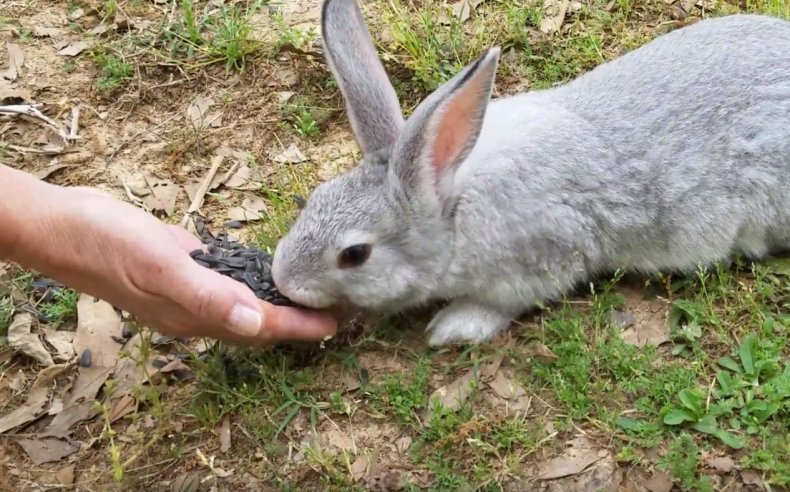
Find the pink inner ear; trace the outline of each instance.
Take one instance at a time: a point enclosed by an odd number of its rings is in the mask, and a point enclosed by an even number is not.
[[[481,81],[482,77],[478,75],[471,80],[452,97],[440,118],[433,144],[432,160],[437,181],[447,168],[458,164],[457,160],[471,137],[475,127],[476,109],[480,103]]]

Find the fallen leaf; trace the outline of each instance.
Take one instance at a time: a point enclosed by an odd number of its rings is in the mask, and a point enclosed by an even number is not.
[[[660,299],[645,300],[640,293],[629,289],[625,291],[627,302],[627,310],[633,313],[635,319],[633,325],[620,332],[622,341],[637,346],[653,345],[657,346],[669,341],[669,328],[668,317],[670,309],[669,303]]]
[[[673,20],[677,20],[680,21],[685,20],[688,16],[688,14],[681,2],[672,4],[669,8],[670,15]]]
[[[278,100],[281,104],[284,104],[288,102],[295,94],[295,92],[289,91],[280,91],[275,94]]]
[[[53,27],[34,26],[32,32],[34,37],[42,38],[49,37],[54,37],[60,34],[61,30],[57,28]]]
[[[307,157],[300,150],[295,143],[292,143],[286,150],[272,158],[274,162],[285,164],[295,164],[303,162],[307,160]]]
[[[259,183],[264,180],[264,176],[259,169],[251,169],[248,165],[244,164],[239,166],[238,170],[223,183],[225,187],[233,189],[256,189],[259,187]]]
[[[542,480],[549,480],[574,475],[580,473],[586,469],[591,465],[604,457],[599,454],[599,449],[593,447],[593,444],[584,437],[580,437],[571,441],[571,446],[566,449],[563,454],[550,460],[542,466],[538,476]]]
[[[0,78],[0,104],[20,104],[29,99],[29,95],[21,89],[17,88],[12,88],[10,82],[1,77]]]
[[[80,294],[77,303],[77,328],[73,343],[74,349],[78,356],[82,354],[85,349],[91,349],[91,365],[96,367],[111,368],[115,366],[121,346],[112,339],[112,335],[117,335],[121,333],[122,325],[120,317],[111,304],[93,297],[86,294]]]
[[[136,400],[132,395],[126,394],[114,401],[114,403],[109,414],[109,420],[111,424],[136,410]]]
[[[526,392],[520,384],[514,382],[500,371],[496,376],[493,381],[489,382],[488,385],[499,397],[506,399],[516,399],[527,394]]]
[[[62,485],[66,486],[70,486],[74,483],[75,475],[75,465],[73,464],[65,467],[55,472],[54,476],[57,481]]]
[[[227,414],[223,419],[220,430],[219,434],[220,444],[220,450],[223,454],[229,451],[231,446],[231,440],[230,423]]]
[[[93,365],[90,367],[79,367],[79,373],[71,388],[64,399],[64,406],[69,407],[78,403],[85,402],[90,402],[94,400],[96,395],[112,372],[112,368]]]
[[[525,355],[532,357],[541,361],[545,363],[550,363],[557,360],[558,358],[550,349],[540,342],[534,342],[526,349]]]
[[[148,173],[144,178],[151,192],[143,198],[144,203],[151,211],[158,210],[163,210],[169,217],[174,213],[179,187],[169,180],[158,178]]]
[[[24,404],[19,406],[9,413],[0,418],[0,434],[36,419],[44,413],[49,394],[49,386],[53,380],[70,366],[69,364],[62,364],[48,367],[39,372],[27,395],[27,399]]]
[[[731,457],[727,456],[723,456],[721,457],[711,458],[706,460],[706,465],[710,468],[724,474],[729,473],[736,467],[736,463]]]
[[[265,201],[261,198],[247,196],[242,202],[241,206],[237,207],[233,207],[228,210],[228,218],[231,220],[236,220],[242,222],[260,220],[264,218],[263,213],[267,208]]]
[[[58,51],[58,54],[65,56],[73,57],[79,55],[83,51],[89,47],[88,43],[84,41],[76,41],[78,42],[73,42]]]
[[[325,439],[330,446],[342,451],[349,451],[354,452],[356,447],[353,440],[347,432],[335,429],[332,429],[325,434]]]
[[[764,489],[765,485],[763,480],[758,472],[754,470],[748,469],[744,470],[740,473],[742,481],[746,485],[754,485]]]
[[[210,97],[198,96],[189,106],[186,113],[194,128],[201,128],[206,126],[204,123],[204,118],[209,108],[215,103]]]
[[[673,487],[673,483],[671,477],[666,472],[658,470],[644,485],[646,489],[650,492],[670,492]]]
[[[276,72],[272,77],[268,84],[271,87],[289,87],[293,86],[298,83],[299,79],[299,75],[295,70],[289,69],[284,69]]]
[[[493,359],[482,367],[480,373],[482,380],[489,380],[494,377],[497,373],[505,357],[504,350],[494,355]]]
[[[544,15],[540,23],[539,29],[546,34],[550,34],[559,31],[562,25],[570,3],[570,0],[544,0]]]
[[[157,374],[159,370],[153,365],[152,354],[149,355],[144,368],[140,363],[147,352],[143,350],[144,342],[142,333],[138,332],[128,341],[124,347],[127,356],[119,358],[114,369],[114,378],[115,382],[113,394],[113,398],[121,397],[130,392],[135,387],[146,382],[149,375]]]
[[[8,388],[12,390],[14,396],[21,393],[26,387],[27,379],[23,371],[19,370],[17,374],[11,379],[7,386]]]
[[[349,472],[352,478],[352,482],[357,482],[364,478],[367,473],[368,469],[369,461],[369,457],[365,455],[360,456],[353,462],[349,468]]]
[[[43,330],[45,334],[45,340],[54,348],[56,352],[53,357],[55,361],[64,362],[69,361],[75,354],[73,345],[73,341],[75,336],[75,332],[56,330],[52,328],[45,327]]]
[[[95,401],[92,397],[90,400],[72,404],[61,409],[39,436],[42,437],[67,437],[71,429],[78,423],[91,419],[99,414],[99,410],[95,407]]]
[[[181,381],[193,378],[193,373],[192,369],[185,365],[181,359],[176,358],[168,363],[159,370],[160,373],[165,374],[171,374]]]
[[[472,370],[469,371],[454,381],[435,390],[429,398],[429,402],[425,420],[429,423],[433,417],[434,407],[438,401],[441,406],[441,413],[454,412],[458,411],[474,390],[476,383],[475,376]]]
[[[409,436],[404,436],[395,441],[396,449],[402,454],[407,452],[413,441],[413,439]]]
[[[2,77],[10,81],[14,81],[21,73],[22,68],[24,64],[24,55],[20,47],[16,44],[8,42],[6,44],[6,48],[8,56],[8,67],[2,75]]]
[[[78,7],[74,9],[68,14],[68,19],[71,21],[75,21],[85,15],[85,12],[83,8],[79,7]]]
[[[471,14],[484,0],[462,0],[452,5],[452,11],[454,16],[459,19],[460,22],[466,22],[469,18]]]
[[[43,343],[37,334],[31,332],[33,324],[33,316],[29,313],[24,312],[16,315],[8,329],[7,339],[9,345],[18,352],[24,353],[46,367],[52,366],[55,364],[51,356],[44,346]]]
[[[22,439],[17,441],[34,464],[39,465],[49,462],[58,461],[78,451],[80,448],[66,441],[56,438],[46,438],[44,439]]]
[[[197,492],[199,489],[201,481],[199,476],[194,473],[186,473],[179,476],[173,483],[171,488],[171,492]]]
[[[45,179],[59,170],[69,167],[68,165],[64,164],[54,164],[56,165],[51,165],[44,168],[31,174],[40,180],[45,180]]]

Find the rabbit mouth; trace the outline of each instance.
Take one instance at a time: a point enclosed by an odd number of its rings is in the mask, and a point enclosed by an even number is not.
[[[293,287],[282,293],[286,295],[290,300],[305,307],[315,309],[326,309],[338,305],[338,299],[324,293],[306,288],[302,287]]]

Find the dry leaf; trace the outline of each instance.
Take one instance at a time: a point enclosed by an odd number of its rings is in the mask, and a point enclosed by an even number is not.
[[[488,383],[489,387],[500,397],[508,400],[513,399],[513,400],[526,395],[526,392],[521,385],[513,381],[501,372],[498,372],[494,380]]]
[[[627,309],[633,313],[635,320],[632,326],[621,332],[621,339],[627,343],[638,346],[653,345],[657,346],[669,341],[669,329],[668,316],[670,308],[669,303],[660,299],[655,299],[648,301],[644,300],[641,293],[629,289],[625,291],[627,302]]]
[[[452,11],[454,16],[459,19],[462,23],[467,21],[472,13],[484,0],[462,0],[452,5]]]
[[[68,362],[75,354],[73,345],[73,341],[75,336],[75,332],[65,331],[61,331],[46,327],[44,327],[45,339],[55,350],[54,359],[60,362]]]
[[[505,356],[504,351],[501,351],[494,355],[493,359],[482,367],[480,373],[482,380],[489,380],[494,377],[497,373],[503,361]]]
[[[165,179],[158,178],[148,173],[144,178],[148,187],[152,192],[144,197],[143,201],[150,211],[158,210],[162,210],[170,217],[174,212],[179,189],[172,181]]]
[[[358,457],[351,465],[349,468],[349,472],[352,478],[352,482],[357,482],[364,478],[368,470],[369,460],[368,456],[363,455]]]
[[[736,463],[731,457],[727,456],[712,458],[706,460],[706,465],[710,468],[724,474],[729,473],[736,468]]]
[[[192,369],[185,365],[181,359],[176,358],[168,363],[158,371],[162,374],[171,374],[181,381],[193,378],[193,373]]]
[[[44,439],[24,439],[17,441],[34,464],[39,465],[49,462],[58,461],[78,451],[80,448],[65,441],[57,438],[46,438]]]
[[[64,406],[67,408],[81,402],[90,402],[94,400],[96,395],[112,372],[112,368],[93,365],[90,367],[80,367],[78,375],[71,388],[64,398]]]
[[[136,402],[134,397],[128,394],[127,394],[116,400],[111,409],[109,415],[109,420],[111,424],[136,410]]]
[[[223,454],[229,451],[231,446],[231,437],[230,424],[228,416],[225,416],[222,421],[220,430],[219,434],[220,446],[220,450]]]
[[[33,26],[33,36],[40,38],[51,37],[49,38],[58,36],[62,31],[58,28],[53,27]]]
[[[69,367],[68,363],[48,367],[41,371],[32,385],[28,393],[26,402],[0,418],[0,434],[36,419],[44,413],[49,394],[49,386],[56,377]]]
[[[644,484],[645,488],[650,492],[670,492],[673,487],[673,483],[671,477],[665,472],[659,470]]]
[[[545,363],[550,363],[557,360],[558,358],[550,349],[540,342],[533,342],[528,348],[525,355],[532,357],[541,361]]]
[[[576,474],[580,473],[602,458],[598,450],[583,436],[572,441],[570,447],[566,449],[563,454],[550,460],[542,466],[539,475],[540,480],[549,480]]]
[[[241,164],[235,174],[234,172],[224,184],[227,188],[243,190],[248,189],[259,189],[259,183],[264,180],[264,176],[259,169],[251,169],[247,164]]]
[[[91,419],[99,414],[99,410],[95,407],[95,401],[92,397],[89,400],[73,404],[62,409],[52,420],[40,435],[40,437],[67,437],[72,427],[81,422]]]
[[[0,104],[8,104],[21,103],[30,98],[27,92],[17,88],[12,88],[10,83],[0,76]]]
[[[63,164],[56,164],[54,165],[50,165],[42,169],[31,174],[37,178],[37,179],[44,180],[51,175],[57,171],[66,168],[70,166]]]
[[[295,143],[292,143],[286,150],[279,154],[273,157],[272,160],[278,163],[287,164],[295,164],[303,162],[307,160],[307,157],[300,150]]]
[[[209,118],[205,118],[208,110],[214,103],[213,99],[209,97],[199,96],[191,103],[187,110],[187,116],[195,129],[206,127]]]
[[[233,207],[228,210],[228,218],[231,220],[236,220],[242,222],[260,220],[264,218],[264,213],[267,208],[265,201],[260,198],[247,196],[239,207]]]
[[[21,70],[24,64],[24,55],[20,47],[16,44],[8,42],[6,44],[6,48],[8,56],[8,67],[2,75],[2,77],[10,81],[14,81],[21,74]]]
[[[571,0],[544,0],[544,14],[539,27],[542,32],[549,34],[560,30],[561,28]]]
[[[404,436],[395,441],[396,448],[401,454],[406,453],[413,442],[413,439],[409,436]]]
[[[28,313],[21,313],[16,315],[8,329],[8,343],[14,350],[25,354],[47,367],[52,366],[55,364],[51,356],[44,346],[43,343],[37,334],[31,332],[33,324],[33,316]]]
[[[111,368],[115,366],[121,346],[112,339],[112,335],[120,334],[122,326],[120,317],[111,304],[82,293],[77,300],[77,329],[73,344],[76,353],[79,357],[85,349],[91,349],[91,364],[96,367]]]
[[[78,42],[73,42],[58,51],[58,54],[65,56],[73,57],[79,55],[83,51],[89,47],[88,43],[84,41],[76,41]]]
[[[335,429],[332,429],[325,434],[325,439],[330,446],[342,451],[349,451],[354,452],[356,448],[353,440],[350,436],[348,432]]]
[[[433,415],[434,406],[437,402],[441,404],[442,408],[442,414],[449,412],[454,412],[459,410],[474,390],[476,383],[475,374],[470,370],[459,378],[447,385],[441,387],[434,391],[429,398],[429,402],[425,420],[429,423]]]
[[[179,476],[173,483],[171,489],[172,492],[198,492],[200,485],[200,478],[197,474],[193,473],[187,474],[186,473]]]
[[[143,384],[147,381],[149,375],[153,375],[158,373],[158,369],[154,366],[150,354],[144,369],[139,362],[143,360],[143,346],[144,342],[142,333],[137,333],[125,344],[124,350],[129,356],[120,358],[117,362],[114,371],[114,379],[116,383],[114,387],[113,397],[120,397],[130,392],[136,386]]]
[[[281,87],[279,86],[289,87],[293,86],[298,83],[299,79],[298,73],[294,70],[288,69],[284,69],[276,72],[271,79],[268,84],[271,87]]]
[[[763,480],[758,472],[754,470],[748,469],[741,471],[741,476],[742,481],[746,485],[754,485],[759,487],[765,490],[765,485]]]
[[[65,467],[54,473],[54,477],[60,484],[66,486],[70,486],[74,483],[75,475],[75,465],[73,464]]]
[[[280,91],[275,94],[278,100],[281,104],[284,104],[288,102],[295,94],[295,92],[287,91]]]

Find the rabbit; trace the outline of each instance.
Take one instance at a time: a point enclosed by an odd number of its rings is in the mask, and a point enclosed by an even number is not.
[[[322,30],[327,64],[338,83],[361,159],[355,167],[318,185],[274,250],[272,271],[275,284],[290,299],[316,309],[345,304],[365,312],[394,313],[439,302],[446,303],[427,324],[428,345],[475,344],[490,340],[540,303],[555,301],[594,276],[619,270],[647,274],[663,271],[687,272],[740,254],[757,260],[790,244],[790,22],[752,13],[706,19],[662,35],[644,45],[556,87],[500,97],[490,102],[501,50],[494,45],[420,102],[406,120],[355,0],[326,0],[322,8]]]

